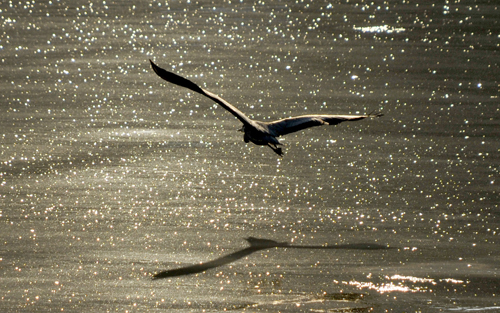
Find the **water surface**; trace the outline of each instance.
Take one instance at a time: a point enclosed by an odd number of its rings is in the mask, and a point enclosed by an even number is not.
[[[153,312],[157,311],[204,312],[240,311],[257,312],[500,312],[498,179],[499,165],[499,6],[492,1],[446,1],[436,4],[401,1],[356,1],[333,2],[291,1],[263,2],[159,1],[134,3],[126,1],[11,1],[0,4],[1,117],[0,158],[0,273],[0,310],[12,312],[81,311]],[[312,113],[361,114],[378,109],[385,117],[307,130],[283,137],[285,156],[279,159],[270,149],[244,143],[239,121],[208,99],[160,80],[150,69],[149,59],[220,95],[254,119],[267,120]],[[152,280],[152,274],[219,260],[232,261],[191,275]],[[292,246],[321,247],[326,249],[272,246],[248,252],[248,237],[271,240]],[[354,245],[352,249],[328,249],[337,245]],[[366,249],[367,245],[382,245],[391,249]]]

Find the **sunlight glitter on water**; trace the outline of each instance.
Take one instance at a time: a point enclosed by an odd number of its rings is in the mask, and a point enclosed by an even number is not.
[[[0,269],[3,287],[0,291],[0,310],[7,311],[203,311],[246,310],[297,312],[369,311],[378,308],[396,312],[434,312],[428,296],[443,305],[441,311],[477,311],[498,309],[498,173],[498,47],[498,4],[492,1],[430,3],[423,1],[386,1],[379,3],[356,0],[327,3],[311,1],[216,2],[209,0],[187,1],[12,1],[0,1],[2,96],[0,150]],[[285,137],[286,157],[276,160],[265,148],[243,144],[238,121],[209,100],[162,81],[150,70],[149,58],[220,95],[256,119],[271,120],[295,115],[318,113],[358,114],[380,109],[386,115],[378,120],[308,130]],[[344,243],[375,242],[397,248],[382,252],[313,250],[266,250],[220,268],[165,282],[150,281],[149,273],[208,260],[244,248],[249,235],[292,243],[331,246]]]
[[[394,33],[398,33],[406,31],[406,29],[402,27],[394,27],[387,25],[382,25],[380,26],[372,26],[358,27],[354,26],[353,29],[365,33],[385,33],[389,34]]]
[[[415,293],[420,292],[433,292],[432,288],[436,288],[437,285],[441,283],[454,284],[464,287],[465,281],[451,278],[446,278],[438,279],[410,276],[394,275],[392,276],[385,276],[384,279],[390,282],[385,282],[377,283],[371,282],[349,281],[347,285],[354,286],[360,290],[365,289],[374,290],[381,294],[391,292]]]

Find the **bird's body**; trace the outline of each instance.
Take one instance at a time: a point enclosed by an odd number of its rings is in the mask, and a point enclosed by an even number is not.
[[[184,87],[201,94],[211,99],[223,107],[241,121],[244,125],[241,129],[244,133],[244,140],[246,143],[251,142],[257,145],[268,145],[276,154],[283,156],[282,149],[277,146],[282,144],[278,141],[277,137],[281,136],[307,128],[315,126],[328,125],[335,125],[345,121],[354,121],[363,119],[369,117],[381,117],[382,113],[372,113],[365,115],[306,115],[288,118],[270,122],[255,121],[249,118],[234,106],[218,96],[200,87],[194,83],[180,76],[165,70],[159,67],[150,60],[153,69],[158,76],[171,83]]]

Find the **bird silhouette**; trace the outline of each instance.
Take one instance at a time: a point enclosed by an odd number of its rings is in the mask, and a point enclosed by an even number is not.
[[[268,145],[278,156],[283,156],[283,151],[279,145],[283,145],[276,138],[284,135],[311,127],[325,125],[336,125],[345,121],[355,121],[364,119],[370,117],[379,117],[383,115],[382,113],[374,112],[364,115],[305,115],[281,119],[271,122],[267,122],[252,120],[239,110],[228,102],[217,95],[206,90],[200,87],[191,81],[178,75],[161,68],[150,60],[153,69],[158,76],[169,82],[189,89],[205,96],[211,99],[231,113],[243,123],[243,127],[239,130],[244,132],[244,139],[245,143],[251,142],[257,145]]]

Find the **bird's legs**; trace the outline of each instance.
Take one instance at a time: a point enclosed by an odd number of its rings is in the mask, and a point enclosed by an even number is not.
[[[268,146],[277,154],[282,157],[283,155],[282,149],[278,147],[274,144],[270,143],[268,143]]]

